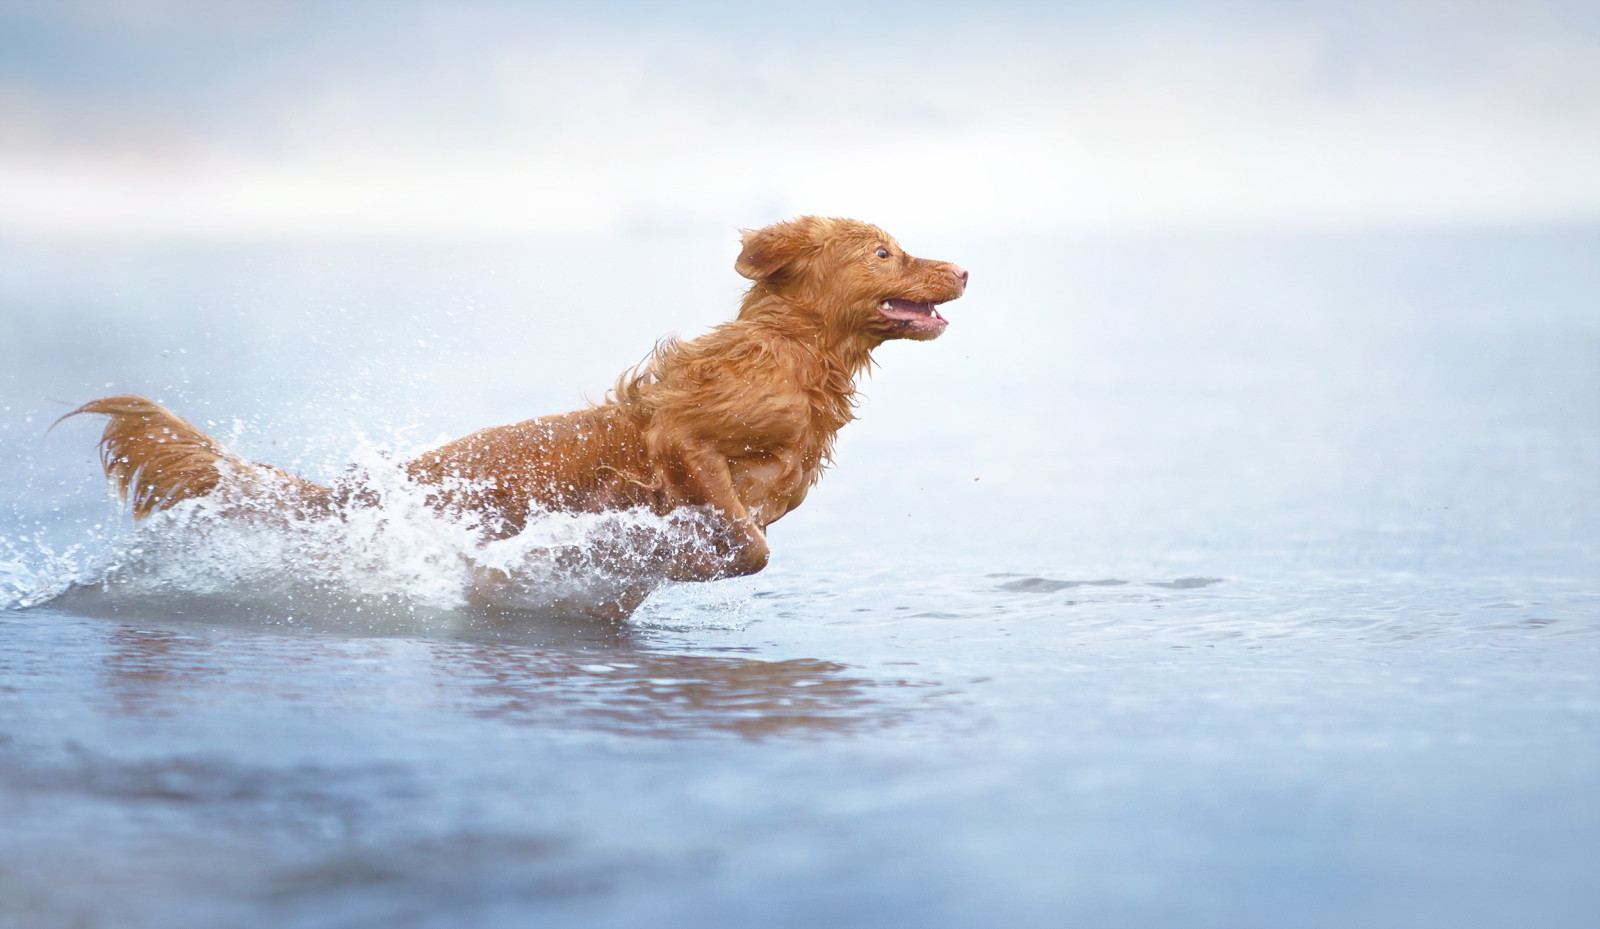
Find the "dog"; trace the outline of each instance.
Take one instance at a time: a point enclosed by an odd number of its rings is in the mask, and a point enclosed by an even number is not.
[[[661,582],[702,581],[753,574],[769,563],[766,528],[800,505],[830,463],[836,434],[852,419],[857,380],[871,365],[873,350],[889,339],[935,340],[949,325],[937,308],[963,295],[970,274],[954,263],[912,257],[883,229],[857,220],[806,216],[742,232],[736,271],[751,282],[734,319],[693,340],[664,339],[644,363],[621,377],[603,401],[585,409],[482,430],[423,453],[404,465],[408,479],[426,488],[428,502],[440,512],[474,520],[486,540],[513,536],[542,512],[597,513],[640,508],[659,515],[697,512],[694,544],[662,540],[634,565],[638,577],[585,611],[604,616],[627,617]],[[318,484],[274,467],[230,456],[215,440],[164,407],[141,396],[123,395],[91,401],[61,418],[97,413],[110,417],[98,446],[104,470],[138,519],[199,496],[259,513],[264,502],[288,520],[329,514],[362,501],[362,490],[348,483]]]

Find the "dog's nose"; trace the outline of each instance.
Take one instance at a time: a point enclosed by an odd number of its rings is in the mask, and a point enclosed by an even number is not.
[[[964,287],[967,283],[969,278],[969,274],[968,270],[958,265],[951,264],[950,269],[953,274],[959,279]]]

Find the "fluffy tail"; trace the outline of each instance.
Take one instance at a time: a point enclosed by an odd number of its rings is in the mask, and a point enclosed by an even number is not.
[[[57,421],[88,412],[110,416],[99,443],[102,466],[124,501],[130,501],[135,518],[141,519],[186,499],[212,495],[221,489],[241,498],[272,495],[303,510],[328,506],[330,489],[267,465],[247,461],[227,455],[217,441],[161,405],[138,395],[121,395],[90,401]]]

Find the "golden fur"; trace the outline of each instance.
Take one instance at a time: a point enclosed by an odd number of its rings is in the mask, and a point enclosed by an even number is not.
[[[601,611],[627,615],[660,580],[705,580],[759,572],[769,559],[765,528],[799,505],[828,464],[837,430],[852,419],[856,379],[868,368],[872,350],[887,339],[935,339],[947,325],[934,307],[963,294],[968,273],[954,264],[909,257],[883,229],[849,219],[803,217],[745,233],[735,270],[752,281],[736,318],[691,341],[665,340],[646,363],[621,378],[603,403],[578,411],[482,430],[417,456],[405,468],[440,510],[475,515],[490,537],[515,535],[537,509],[592,512],[641,507],[662,515],[686,507],[705,508],[715,530],[706,543],[658,551],[648,576]],[[99,446],[107,473],[140,517],[188,498],[226,493],[244,500],[268,488],[292,515],[325,511],[338,500],[336,491],[267,466],[230,457],[207,435],[152,401],[132,395],[96,400],[66,415],[97,412],[111,417]]]

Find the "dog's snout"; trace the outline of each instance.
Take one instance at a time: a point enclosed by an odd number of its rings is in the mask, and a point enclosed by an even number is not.
[[[969,271],[962,266],[951,263],[949,266],[950,273],[958,279],[964,287],[968,283],[969,277]]]

